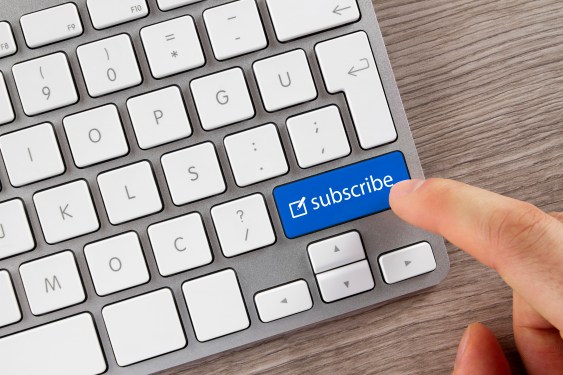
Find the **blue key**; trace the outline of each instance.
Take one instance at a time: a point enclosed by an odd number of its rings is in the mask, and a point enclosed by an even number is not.
[[[294,238],[389,209],[389,196],[390,190],[393,185],[410,177],[403,154],[399,152],[393,152],[388,154],[314,176],[275,188],[273,194],[284,229],[287,238]]]

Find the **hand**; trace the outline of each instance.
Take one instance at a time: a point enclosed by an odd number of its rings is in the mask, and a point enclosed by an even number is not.
[[[414,180],[402,182],[393,187],[390,197],[391,208],[399,217],[411,224],[442,235],[455,245],[463,249],[482,263],[496,270],[513,290],[513,327],[516,344],[525,366],[529,374],[563,374],[563,213],[548,215],[532,205],[449,180],[431,179],[426,181]],[[509,374],[510,370],[506,359],[494,335],[484,325],[474,324],[468,327],[463,336],[456,360],[454,375]]]

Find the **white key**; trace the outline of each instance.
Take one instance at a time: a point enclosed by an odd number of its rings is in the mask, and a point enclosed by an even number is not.
[[[273,124],[268,124],[263,126],[229,136],[224,141],[229,159],[237,184],[242,187],[285,174],[289,170],[285,156],[277,130],[277,127]]]
[[[287,120],[287,126],[299,165],[303,168],[307,168],[340,158],[349,155],[351,151],[339,109],[335,106],[330,106],[318,110],[293,117]]]
[[[0,72],[0,125],[8,123],[14,120],[15,116],[11,102],[6,85],[3,74],[4,73]]]
[[[211,263],[213,259],[211,250],[201,216],[199,213],[194,213],[153,225],[148,228],[148,233],[157,263],[159,271],[162,276],[168,276],[185,271],[206,265]]]
[[[66,117],[63,121],[64,126],[74,160],[75,164],[80,168],[86,167],[126,155],[129,150],[118,111],[116,105],[110,104]]]
[[[72,74],[69,65],[67,57],[63,52],[53,54],[17,64],[13,66],[12,70],[17,88],[21,99],[24,111],[28,116],[32,116],[67,106],[77,102],[78,98]]]
[[[266,323],[312,309],[313,304],[307,283],[303,279],[295,282],[272,289],[261,292],[255,295],[255,301],[258,313],[261,321]]]
[[[0,373],[6,374],[96,375],[104,373],[107,368],[92,316],[86,313],[74,316],[9,336],[0,339]],[[23,353],[33,360],[22,360]]]
[[[162,78],[199,67],[205,65],[205,59],[192,16],[184,16],[143,28],[140,33],[152,74],[156,78]]]
[[[304,50],[297,50],[263,60],[257,61],[253,67],[264,105],[267,111],[272,112],[312,100],[317,97],[317,92],[306,56]]]
[[[26,295],[30,305],[31,310],[34,315],[40,315],[57,310],[83,302],[86,298],[74,256],[71,251],[66,251],[61,253],[20,265],[20,272]]]
[[[188,117],[180,89],[176,86],[172,86],[163,89],[129,99],[127,105],[139,146],[143,149],[147,149],[188,137],[192,134],[192,129]]]
[[[227,257],[231,257],[271,245],[276,241],[276,239],[263,195],[256,194],[213,207],[211,211],[212,216],[221,245],[223,254]]]
[[[320,273],[349,264],[361,260],[365,258],[365,253],[361,238],[358,232],[355,231],[314,243],[308,246],[308,253],[315,273]]]
[[[158,5],[161,10],[165,11],[177,8],[186,5],[195,3],[200,1],[202,0],[157,0]]]
[[[223,175],[213,143],[207,142],[196,146],[166,154],[161,158],[163,169],[173,202],[177,205],[181,205],[189,203],[222,193],[226,190],[226,186]]]
[[[379,259],[379,263],[386,283],[392,284],[434,271],[436,268],[436,263],[431,246],[426,242],[424,242],[383,255]]]
[[[235,272],[229,269],[183,283],[182,289],[198,341],[203,342],[249,328],[250,323]]]
[[[116,225],[152,214],[160,211],[163,207],[151,166],[148,162],[144,161],[108,172],[102,174],[98,176],[98,183],[110,222]]]
[[[299,0],[266,0],[278,40],[284,42],[315,33],[330,29],[356,21],[360,18],[360,14],[356,0],[309,0],[305,1]]]
[[[114,237],[85,246],[84,250],[95,288],[98,295],[103,296],[140,285],[148,282],[150,278],[141,246],[138,236],[135,232],[130,232],[125,234]]]
[[[22,16],[20,21],[25,39],[27,44],[30,48],[35,48],[60,41],[68,39],[81,35],[83,30],[77,7],[74,3],[68,3],[53,7]]]
[[[209,36],[215,56],[219,60],[224,60],[262,49],[267,46],[267,42],[262,23],[255,0],[240,0],[206,10],[203,15]]]
[[[77,47],[77,54],[89,94],[93,97],[97,97],[138,85],[143,81],[141,75],[131,41],[130,37],[124,33],[116,36]],[[117,7],[112,0],[112,11]],[[121,5],[122,1],[118,3]]]
[[[316,51],[327,89],[331,93],[345,92],[346,97],[362,149],[368,149],[395,141],[397,137],[396,131],[374,58],[367,35],[362,31],[325,42],[316,45]]]
[[[1,58],[15,54],[17,51],[17,46],[14,39],[12,30],[10,24],[7,22],[2,21],[0,24],[0,58]]]
[[[0,273],[0,302],[2,307],[0,310],[0,328],[10,324],[18,322],[22,317],[21,313],[9,273],[3,270]],[[2,365],[0,363],[0,370]]]
[[[97,231],[99,228],[99,223],[87,183],[83,180],[79,180],[74,182],[37,193],[35,194],[33,198],[44,235],[45,239],[48,243],[53,244],[83,235]]]
[[[234,68],[229,70],[194,80],[190,84],[193,96],[198,112],[202,126],[206,130],[211,130],[249,119],[255,116],[255,112],[242,69],[238,68]]]
[[[317,275],[317,279],[323,300],[328,303],[345,298],[373,289],[375,285],[367,259],[359,262],[358,262]]]
[[[0,259],[6,258],[18,254],[32,250],[35,246],[35,242],[31,230],[24,206],[21,200],[15,199],[7,202],[0,203]]]
[[[187,343],[172,293],[169,289],[163,289],[105,307],[102,311],[103,316],[111,343],[118,365],[122,367],[183,348]]]
[[[146,0],[121,0],[117,1],[113,0],[86,0],[93,26],[97,29],[102,29],[141,18],[147,16],[149,11]]]
[[[52,125],[48,123],[45,123],[4,135],[0,137],[0,150],[2,153],[10,181],[13,186],[19,187],[55,176],[62,174],[65,170],[65,166],[63,162],[57,141]]]

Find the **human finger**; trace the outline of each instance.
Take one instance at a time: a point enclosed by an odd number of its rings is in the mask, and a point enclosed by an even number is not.
[[[531,375],[546,375],[555,374],[559,375],[563,374],[563,339],[560,332],[547,321],[531,306],[518,294],[514,292],[513,301],[513,327],[516,345],[527,371]]]
[[[550,215],[558,220],[562,223],[563,223],[563,212],[551,212]]]
[[[432,179],[426,181],[412,180],[401,182],[393,187],[390,197],[390,203],[393,210],[398,216],[411,224],[442,235],[486,265],[498,271],[507,283],[530,303],[535,310],[561,331],[563,327],[563,247],[563,225],[560,221],[529,204],[450,180]]]
[[[465,331],[459,346],[454,369],[453,375],[488,375],[492,374],[501,375],[510,375],[510,369],[505,356],[494,334],[486,327],[479,323],[473,323]]]

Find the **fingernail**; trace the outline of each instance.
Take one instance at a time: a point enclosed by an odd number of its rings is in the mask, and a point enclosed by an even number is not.
[[[463,335],[459,345],[458,349],[454,366],[454,368],[461,364],[462,359],[466,348],[469,341],[470,331],[470,327],[467,327]]]
[[[398,198],[406,196],[411,194],[420,188],[424,184],[425,180],[412,179],[414,180],[406,180],[399,183],[393,186],[392,192],[394,196]]]

